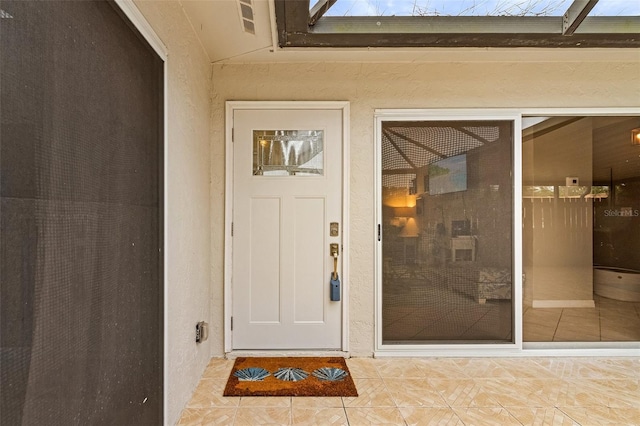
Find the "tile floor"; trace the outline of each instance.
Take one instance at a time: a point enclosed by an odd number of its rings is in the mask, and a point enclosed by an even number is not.
[[[512,300],[487,300],[485,304],[480,304],[469,295],[441,286],[425,286],[423,281],[413,278],[402,278],[383,288],[383,339],[385,343],[393,344],[414,343],[418,344],[452,340],[463,341],[481,341],[509,342],[512,338]],[[547,342],[640,341],[640,302],[625,302],[594,295],[595,308],[534,308],[523,302],[523,341],[528,342]]]
[[[607,341],[640,341],[640,302],[631,302],[619,301],[594,295],[595,308],[538,308],[534,309],[529,306],[524,306],[523,323],[523,341],[528,342]]]
[[[183,411],[179,425],[480,425],[640,425],[640,358],[435,358],[389,359],[351,358],[347,363],[358,388],[359,396],[354,398],[264,397],[230,398],[221,395],[233,364],[232,360],[212,359],[191,400]]]

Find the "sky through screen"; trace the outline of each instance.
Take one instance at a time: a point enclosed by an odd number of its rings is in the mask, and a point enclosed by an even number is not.
[[[562,16],[571,4],[573,0],[338,0],[324,16]],[[640,16],[640,0],[600,0],[589,15],[594,16]],[[315,0],[311,0],[311,6],[315,5]]]

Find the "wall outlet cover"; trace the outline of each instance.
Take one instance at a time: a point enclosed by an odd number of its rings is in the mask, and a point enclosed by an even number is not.
[[[577,177],[566,177],[566,186],[579,186],[579,178]]]

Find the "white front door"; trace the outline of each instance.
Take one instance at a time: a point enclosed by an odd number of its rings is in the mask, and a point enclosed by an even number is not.
[[[278,109],[234,109],[233,114],[233,181],[232,248],[232,346],[233,350],[280,349],[340,349],[342,340],[342,301],[331,301],[330,285],[335,259],[331,256],[330,243],[342,245],[343,137],[343,109]],[[342,282],[342,249],[338,257],[338,274]]]

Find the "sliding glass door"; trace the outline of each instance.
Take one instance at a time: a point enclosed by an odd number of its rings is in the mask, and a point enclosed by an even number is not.
[[[640,341],[640,214],[640,116],[558,116],[532,116],[523,118],[523,267],[526,278],[523,288],[523,341],[531,347],[544,347],[571,342],[586,342],[596,348]]]
[[[379,337],[381,345],[464,344],[514,344],[513,223],[513,169],[514,119],[435,120],[391,117],[378,119],[379,149],[379,245],[381,263],[379,313]]]

